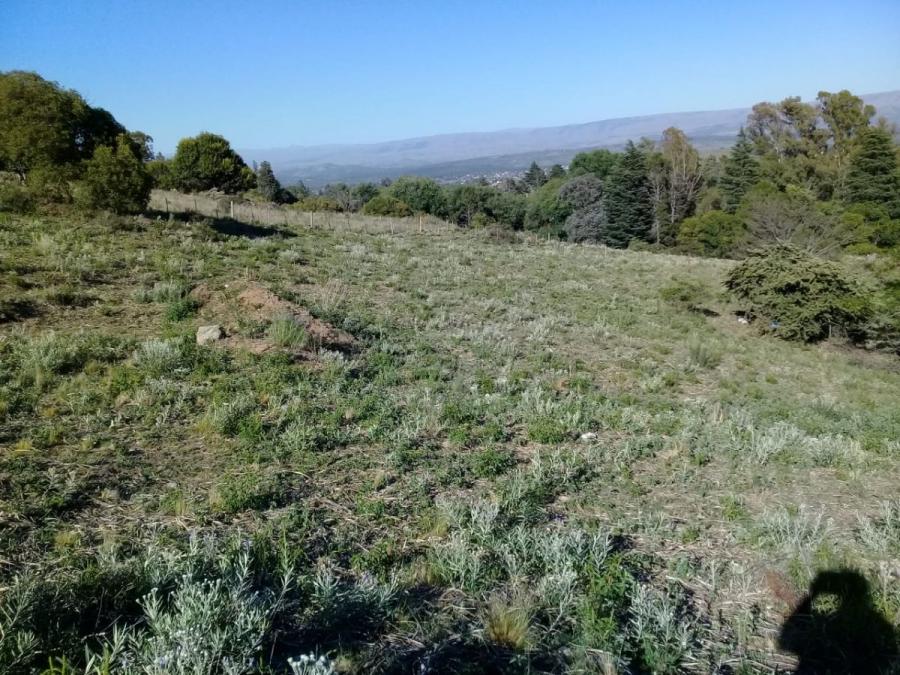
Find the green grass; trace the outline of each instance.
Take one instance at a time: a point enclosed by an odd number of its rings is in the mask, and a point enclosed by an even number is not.
[[[800,594],[819,569],[854,566],[870,580],[875,606],[893,625],[900,625],[900,593],[890,572],[898,563],[896,486],[900,480],[900,368],[896,359],[835,344],[797,345],[757,335],[732,315],[720,287],[731,262],[513,239],[441,228],[376,233],[302,229],[256,238],[222,234],[205,221],[2,216],[0,224],[0,329],[0,588],[0,672],[34,672],[65,661],[82,673],[86,651],[141,664],[176,653],[181,627],[201,626],[212,659],[253,658],[252,672],[292,672],[287,657],[324,654],[339,672],[410,672],[427,664],[444,672],[708,672],[720,663],[750,673],[785,660],[773,652],[771,631],[783,617],[784,595],[767,580],[779,574]],[[250,279],[354,338],[352,347],[332,350],[291,315],[249,316],[237,296]],[[223,324],[229,340],[200,347],[193,341],[196,327]],[[133,631],[124,643],[112,625]]]

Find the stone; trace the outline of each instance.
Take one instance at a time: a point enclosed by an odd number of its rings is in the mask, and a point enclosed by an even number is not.
[[[220,325],[208,325],[198,327],[196,335],[196,343],[199,345],[205,345],[220,340],[224,337],[224,333]]]
[[[588,442],[593,441],[597,439],[597,434],[593,432],[585,432],[580,435],[580,440],[584,442]]]

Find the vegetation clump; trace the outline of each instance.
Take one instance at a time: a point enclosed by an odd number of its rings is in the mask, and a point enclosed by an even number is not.
[[[862,285],[851,273],[837,263],[820,259],[793,246],[782,245],[759,250],[736,267],[727,275],[726,286],[744,305],[749,315],[762,321],[764,328],[785,339],[811,342],[829,337],[837,332],[852,337],[859,337],[871,312],[871,308]]]

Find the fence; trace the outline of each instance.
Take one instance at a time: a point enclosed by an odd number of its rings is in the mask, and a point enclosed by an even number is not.
[[[286,206],[238,201],[229,196],[215,197],[208,195],[191,195],[173,191],[153,190],[149,205],[152,209],[167,213],[192,213],[215,218],[229,218],[236,221],[273,227],[300,227],[374,233],[425,233],[432,234],[445,233],[455,228],[452,224],[429,215],[400,218],[372,216],[355,213],[317,212],[305,212]]]

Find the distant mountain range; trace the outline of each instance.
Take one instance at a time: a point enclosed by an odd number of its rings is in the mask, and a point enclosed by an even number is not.
[[[338,144],[241,150],[241,154],[247,162],[268,160],[282,183],[291,184],[301,180],[312,187],[339,181],[351,183],[415,174],[448,181],[477,176],[519,172],[535,161],[542,165],[565,164],[579,151],[596,148],[620,149],[629,139],[636,140],[642,137],[658,139],[664,129],[673,126],[682,129],[699,149],[711,152],[731,146],[738,129],[745,123],[750,107],[726,110],[673,113],[611,119],[554,127],[522,128],[488,132],[455,133],[369,144]],[[861,98],[876,107],[878,115],[900,125],[900,90],[866,95]]]

